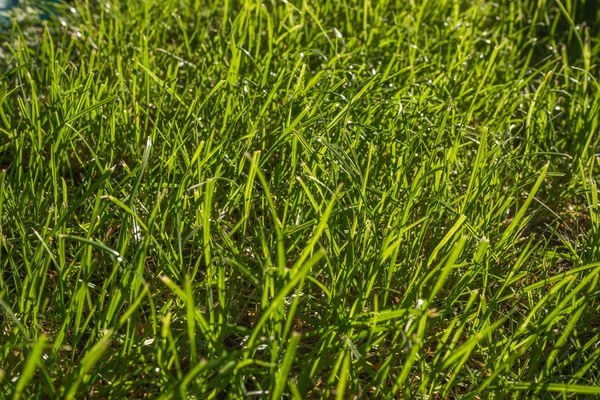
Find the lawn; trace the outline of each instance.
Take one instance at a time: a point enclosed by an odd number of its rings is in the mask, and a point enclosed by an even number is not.
[[[600,177],[600,5],[594,0],[116,0],[75,0],[40,8],[30,0],[0,32],[0,396],[7,398],[409,398],[421,399],[588,398],[600,394],[600,220],[597,181]]]

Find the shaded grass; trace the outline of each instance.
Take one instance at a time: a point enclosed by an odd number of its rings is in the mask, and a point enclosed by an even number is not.
[[[193,394],[272,397],[413,397],[454,398],[598,395],[599,262],[597,164],[600,99],[598,95],[598,31],[576,23],[599,21],[593,2],[523,1],[460,1],[186,2],[182,1],[77,2],[64,6],[64,12],[37,26],[13,25],[0,54],[6,70],[0,85],[0,301],[3,311],[0,375],[6,396],[47,394],[53,397],[189,397]]]

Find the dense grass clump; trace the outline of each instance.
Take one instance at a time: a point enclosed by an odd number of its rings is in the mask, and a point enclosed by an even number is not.
[[[203,397],[342,398],[559,398],[600,395],[600,219],[598,205],[600,106],[600,8],[595,0],[286,0],[241,1],[227,0],[79,0],[51,6],[48,20],[22,19],[0,33],[0,357],[0,387],[5,398]]]

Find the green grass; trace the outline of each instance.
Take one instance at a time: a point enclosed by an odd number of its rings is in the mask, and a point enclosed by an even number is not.
[[[7,398],[242,397],[275,398],[563,398],[600,396],[600,223],[597,181],[600,171],[600,8],[594,0],[314,0],[188,0],[79,0],[54,7],[56,14],[41,22],[30,16],[0,32],[0,376],[1,394]]]

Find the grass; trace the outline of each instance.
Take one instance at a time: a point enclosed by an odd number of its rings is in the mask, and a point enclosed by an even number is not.
[[[594,0],[402,0],[280,1],[79,0],[53,6],[49,19],[22,18],[0,34],[0,231],[0,386],[6,398],[204,397],[317,398],[580,398],[600,395],[600,221],[598,211],[600,104],[600,9]]]

